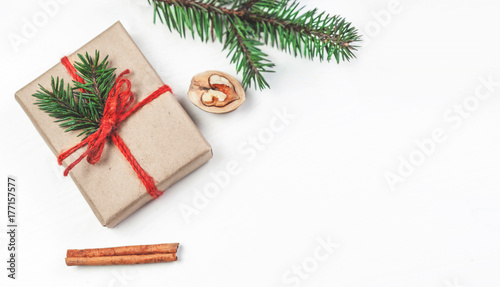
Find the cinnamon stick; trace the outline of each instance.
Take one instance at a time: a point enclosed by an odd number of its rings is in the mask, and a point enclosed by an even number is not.
[[[167,253],[165,254],[154,254],[136,255],[114,256],[92,257],[76,257],[66,258],[66,266],[88,266],[95,265],[93,266],[112,265],[118,265],[141,264],[151,263],[168,262],[177,261],[177,255],[173,253]]]
[[[171,243],[169,244],[141,245],[105,248],[87,249],[80,250],[72,249],[67,250],[66,264],[69,266],[84,265],[116,265],[139,264],[176,261],[177,259],[176,253],[178,248],[179,243]]]
[[[167,244],[143,245],[132,246],[114,247],[108,248],[86,249],[81,250],[71,249],[67,250],[67,257],[94,257],[113,256],[136,255],[152,254],[163,253],[176,253],[178,248],[179,243],[171,243]]]

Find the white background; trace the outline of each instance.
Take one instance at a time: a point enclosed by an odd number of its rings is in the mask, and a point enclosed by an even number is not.
[[[0,71],[1,173],[4,183],[8,174],[17,176],[19,183],[18,281],[7,279],[6,270],[0,272],[1,286],[131,286],[299,286],[412,287],[416,286],[451,287],[499,286],[500,252],[500,85],[488,99],[474,101],[476,88],[482,86],[482,77],[500,81],[499,2],[491,0],[393,1],[387,0],[301,1],[306,5],[342,15],[359,28],[365,40],[356,60],[338,65],[297,59],[271,48],[264,49],[276,65],[276,74],[266,75],[272,88],[264,91],[247,90],[247,102],[234,112],[223,116],[202,112],[187,100],[186,94],[192,75],[211,69],[236,74],[218,43],[203,44],[199,40],[183,39],[160,24],[153,25],[152,10],[146,0],[72,1],[58,4],[55,12],[18,46],[8,40],[13,35],[21,36],[24,23],[45,13],[38,1],[2,1],[0,5],[1,57]],[[15,92],[119,19],[163,79],[171,88],[213,147],[214,159],[172,187],[159,199],[146,206],[113,229],[101,227],[71,179],[63,178],[54,156],[14,99]],[[136,266],[90,267],[67,267],[64,263],[66,249],[160,243],[180,241],[179,262]],[[415,141],[428,140],[437,129],[445,137],[392,191],[385,177],[388,172],[397,174],[401,159],[422,155]],[[224,172],[229,162],[239,165],[239,172],[205,202],[199,201],[199,193],[215,182],[210,174]],[[0,254],[2,263],[6,260],[6,194],[5,190],[0,201]],[[282,130],[269,134],[271,123],[283,109],[294,116]],[[461,125],[452,109],[466,101],[469,113],[461,117]],[[322,250],[321,240],[333,242],[330,254]],[[257,137],[261,150],[257,151],[250,145],[251,137]],[[196,209],[196,214],[187,215],[181,211],[189,207]],[[294,270],[305,267],[304,274],[293,274]],[[321,262],[314,255],[320,250]]]

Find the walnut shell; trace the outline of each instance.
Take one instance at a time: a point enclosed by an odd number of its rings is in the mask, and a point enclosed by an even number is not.
[[[245,92],[240,83],[233,77],[225,73],[218,71],[207,71],[193,76],[188,93],[188,96],[193,104],[205,111],[213,113],[225,113],[233,111],[241,105],[245,100]]]

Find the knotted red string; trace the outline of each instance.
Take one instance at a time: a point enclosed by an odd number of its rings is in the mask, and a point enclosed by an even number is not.
[[[139,164],[121,138],[116,132],[120,124],[132,114],[164,93],[171,90],[169,86],[164,85],[136,105],[131,107],[135,100],[135,97],[131,91],[131,81],[123,77],[131,72],[127,69],[118,76],[107,98],[99,129],[82,141],[73,147],[61,153],[58,157],[58,163],[62,166],[62,161],[81,148],[87,146],[86,151],[65,169],[64,174],[66,177],[70,170],[74,167],[86,157],[89,164],[96,164],[100,159],[107,139],[111,139],[125,157],[146,188],[148,193],[154,198],[158,197],[163,193],[157,189],[154,180]],[[76,70],[66,56],[60,60],[74,80],[83,84],[86,82],[78,75]]]

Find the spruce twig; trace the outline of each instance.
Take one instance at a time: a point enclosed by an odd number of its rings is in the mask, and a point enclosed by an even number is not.
[[[93,58],[86,53],[85,56],[77,54],[81,62],[75,62],[75,66],[78,75],[84,79],[86,83],[80,83],[73,80],[73,87],[69,83],[65,85],[64,79],[51,77],[51,83],[50,90],[39,84],[39,89],[33,95],[36,99],[35,104],[43,111],[54,117],[61,127],[65,128],[65,132],[80,130],[81,132],[78,136],[84,135],[87,136],[98,130],[103,113],[107,97],[115,82],[116,77],[114,72],[116,68],[108,68],[107,56],[99,63],[99,53],[97,50]]]
[[[274,65],[273,63],[266,59],[266,54],[262,52],[259,47],[263,44],[251,38],[253,31],[244,26],[243,26],[238,22],[242,21],[238,18],[234,18],[230,20],[231,26],[227,34],[224,49],[229,48],[229,52],[228,56],[232,54],[231,63],[236,63],[236,69],[239,74],[241,70],[243,75],[242,86],[244,87],[248,87],[252,85],[263,88],[264,87],[268,88],[269,85],[262,75],[262,72],[271,72]]]
[[[359,47],[355,44],[360,41],[357,29],[343,18],[337,15],[329,15],[316,9],[305,11],[296,0],[147,0],[154,7],[155,23],[157,18],[171,30],[176,30],[184,38],[189,31],[194,39],[197,34],[202,41],[217,40],[224,44],[224,49],[229,49],[229,55],[232,63],[236,63],[236,70],[242,73],[244,88],[252,86],[262,89],[270,87],[264,78],[263,73],[272,71],[273,64],[268,60],[266,54],[259,48],[264,44],[269,44],[293,55],[311,59],[317,58],[321,61],[334,59],[337,63],[355,58],[354,52]]]

